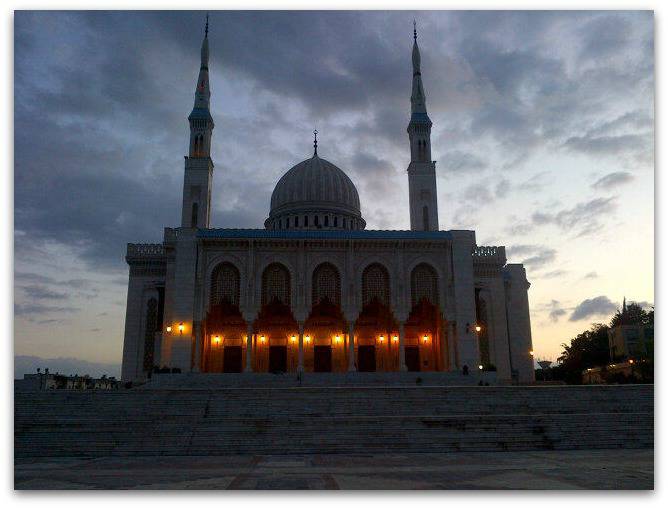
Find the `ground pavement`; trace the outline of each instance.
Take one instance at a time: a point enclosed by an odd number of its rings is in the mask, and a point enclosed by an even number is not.
[[[389,454],[267,455],[144,457],[110,457],[91,459],[18,459],[15,463],[15,490],[47,489],[349,489],[650,489],[654,487],[654,462],[652,449],[606,450]]]

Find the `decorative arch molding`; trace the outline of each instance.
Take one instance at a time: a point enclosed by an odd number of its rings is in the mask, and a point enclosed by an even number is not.
[[[240,295],[239,302],[239,307],[244,309],[246,300],[245,294],[247,282],[246,270],[247,264],[245,260],[234,254],[228,253],[218,253],[208,259],[204,275],[203,294],[202,306],[205,311],[208,306],[211,299],[211,282],[214,270],[221,264],[228,263],[234,266],[239,272]]]
[[[364,270],[371,264],[380,264],[386,268],[390,276],[390,306],[394,308],[400,303],[397,294],[398,282],[396,260],[389,255],[385,256],[377,254],[372,254],[361,258],[353,257],[353,264],[356,268],[354,274],[353,284],[354,290],[354,298],[359,310],[363,308],[363,300],[361,297],[363,289],[362,284]]]
[[[315,306],[322,302],[328,302],[340,307],[342,300],[342,287],[340,270],[333,264],[327,261],[319,264],[313,270],[310,277],[311,295],[310,303],[311,307]]]
[[[263,307],[277,301],[286,306],[291,308],[292,298],[292,275],[289,269],[283,264],[279,262],[274,262],[269,264],[262,270],[261,279],[261,304]]]
[[[363,308],[376,300],[389,308],[392,308],[392,298],[391,279],[390,272],[385,265],[379,262],[374,262],[365,266],[362,272],[361,290],[362,288],[361,303]]]
[[[412,308],[419,304],[425,298],[429,303],[438,307],[440,302],[440,278],[436,269],[430,263],[422,262],[415,265],[410,272],[410,304]]]
[[[209,294],[208,307],[209,309],[218,304],[226,304],[239,307],[241,299],[241,275],[239,269],[232,263],[226,261],[218,264],[214,269],[209,280]]]
[[[258,260],[255,265],[256,267],[254,276],[255,278],[253,292],[253,298],[249,299],[249,308],[254,308],[257,312],[261,308],[263,295],[263,275],[265,271],[270,265],[275,264],[281,265],[288,271],[290,278],[290,308],[293,309],[298,305],[298,288],[299,284],[303,284],[303,280],[301,280],[293,262],[286,256],[279,253],[272,253],[270,254],[258,256]]]

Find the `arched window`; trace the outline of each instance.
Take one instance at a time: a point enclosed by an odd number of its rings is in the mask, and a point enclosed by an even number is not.
[[[317,227],[319,227],[320,223],[319,225],[319,216],[317,215],[315,215],[314,220],[314,225]]]
[[[367,305],[376,298],[380,303],[390,306],[390,292],[389,273],[385,267],[378,263],[374,263],[365,268],[362,277],[362,289],[363,305]]]
[[[336,215],[334,218],[334,227],[338,227],[338,218]]]
[[[316,305],[325,299],[334,304],[340,305],[341,295],[341,286],[339,273],[335,266],[329,263],[322,263],[313,271],[312,286],[312,304]]]
[[[411,302],[412,306],[417,305],[421,300],[425,299],[432,304],[437,305],[439,301],[438,296],[438,275],[433,267],[425,263],[420,263],[412,270],[411,277]]]
[[[346,229],[346,218],[343,218],[342,221],[342,225],[343,229]]]
[[[429,231],[429,214],[428,207],[424,205],[423,210],[423,228],[425,231]]]
[[[306,215],[302,218],[304,219],[303,221],[303,225],[304,227],[308,227],[308,216]]]
[[[197,204],[196,202],[192,204],[191,217],[191,227],[194,228],[198,226],[198,202]]]
[[[298,218],[296,215],[294,218],[294,227],[298,227]]]
[[[329,216],[326,215],[324,218],[324,226],[327,227],[329,226]]]
[[[157,318],[158,320],[157,310],[158,306],[156,298],[150,298],[147,303],[146,309],[145,322],[144,352],[143,365],[144,372],[151,372],[153,368],[154,358],[155,334],[157,330]]]
[[[262,306],[276,300],[290,307],[290,274],[287,268],[283,265],[279,263],[273,263],[266,267],[262,275]]]
[[[240,275],[238,270],[232,263],[225,262],[218,265],[214,270],[211,277],[210,306],[222,303],[227,303],[235,306],[239,306],[240,292]]]

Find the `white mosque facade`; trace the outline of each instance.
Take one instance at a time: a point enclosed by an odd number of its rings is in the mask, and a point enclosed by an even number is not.
[[[145,381],[157,368],[202,373],[418,371],[470,372],[495,369],[498,381],[533,382],[534,373],[527,279],[523,265],[507,263],[503,246],[477,246],[474,230],[439,230],[435,162],[431,160],[431,121],[427,113],[417,40],[414,36],[411,114],[408,129],[411,157],[408,169],[410,230],[367,230],[355,184],[341,169],[318,155],[315,141],[314,154],[285,173],[275,187],[264,229],[216,229],[210,223],[214,165],[210,153],[214,124],[210,111],[208,25],[201,50],[201,64],[190,122],[190,143],[185,162],[181,226],[165,229],[162,244],[127,244],[129,274],[122,371],[123,381]]]

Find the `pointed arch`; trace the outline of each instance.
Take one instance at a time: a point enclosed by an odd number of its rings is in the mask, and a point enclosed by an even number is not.
[[[411,306],[414,307],[419,304],[423,299],[434,305],[438,305],[439,301],[439,284],[438,275],[435,269],[427,263],[423,262],[415,266],[411,272]]]
[[[240,272],[231,262],[223,262],[216,266],[211,275],[211,286],[209,307],[220,304],[227,304],[239,307],[240,295]]]
[[[372,263],[364,269],[362,276],[362,302],[364,307],[375,300],[389,307],[390,303],[390,280],[389,273],[386,267],[379,263]]]
[[[338,269],[332,263],[324,262],[317,266],[313,272],[312,281],[312,305],[315,306],[323,301],[327,301],[338,306],[341,302],[341,281]]]
[[[289,307],[291,300],[291,280],[289,271],[282,263],[270,263],[264,270],[262,274],[262,305],[266,305],[272,302],[277,301]]]

